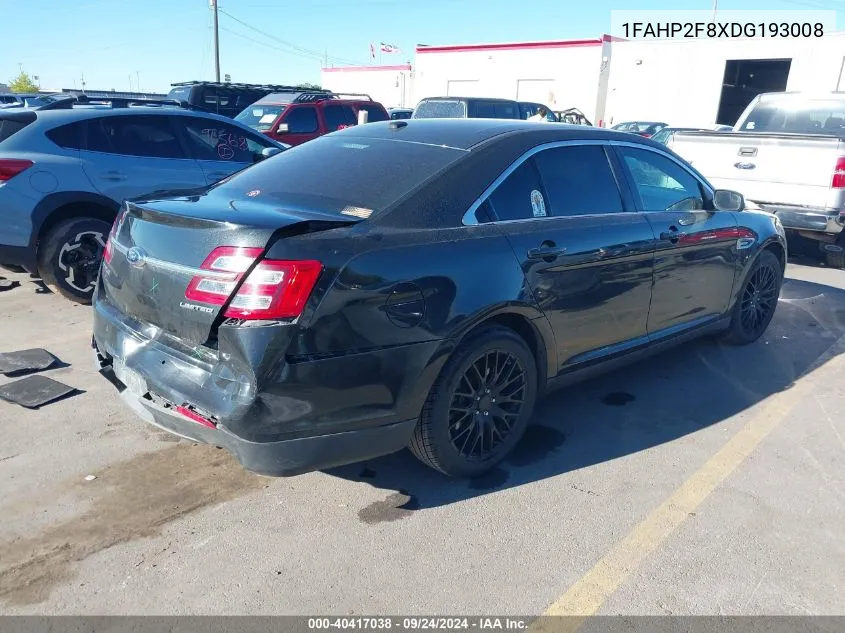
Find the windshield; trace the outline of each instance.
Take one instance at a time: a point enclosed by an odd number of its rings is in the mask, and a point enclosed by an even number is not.
[[[465,151],[452,148],[393,140],[363,138],[342,134],[322,137],[295,147],[239,173],[220,185],[238,195],[258,190],[260,198],[284,203],[309,205],[322,211],[331,211],[364,217],[390,206],[410,191],[464,155]],[[348,212],[348,208],[355,208],[355,213]]]
[[[467,114],[466,104],[462,101],[458,100],[433,99],[422,101],[415,110],[412,118],[416,119],[427,118],[465,118]]]
[[[811,134],[842,134],[845,130],[845,100],[802,100],[790,99],[777,102],[760,102],[751,112],[740,128],[744,132]]]
[[[242,110],[234,119],[258,131],[264,132],[271,129],[274,122],[285,109],[288,106],[280,105],[255,105]]]

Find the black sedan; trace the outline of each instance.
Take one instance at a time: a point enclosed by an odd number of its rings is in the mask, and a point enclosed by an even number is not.
[[[741,195],[713,189],[699,173],[663,146],[632,135],[600,129],[503,120],[411,120],[356,126],[304,144],[232,176],[202,193],[128,203],[113,225],[94,301],[94,348],[101,370],[140,417],[181,436],[227,448],[250,470],[272,475],[289,475],[370,458],[409,447],[422,461],[450,476],[476,476],[490,469],[512,449],[525,431],[537,398],[562,385],[705,334],[721,333],[730,343],[747,344],[759,338],[773,318],[784,273],[786,246],[782,227],[773,215],[743,210]]]
[[[633,121],[631,122],[626,122],[615,125],[612,129],[618,131],[626,132],[638,135],[648,139],[667,126],[667,124],[662,122],[644,121]]]

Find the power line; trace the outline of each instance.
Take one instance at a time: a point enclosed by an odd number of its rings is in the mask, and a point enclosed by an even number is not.
[[[309,59],[315,59],[313,56],[300,53],[279,47],[253,38],[221,25],[220,29],[254,44],[287,54]]]
[[[317,60],[323,60],[324,54],[318,51],[302,47],[277,37],[253,26],[243,21],[221,8],[219,11],[231,19],[248,28],[266,37],[292,49],[302,54],[302,55],[311,57]],[[351,65],[361,64],[361,61],[354,61],[338,57],[330,56],[325,56],[329,59],[345,64],[353,64]]]

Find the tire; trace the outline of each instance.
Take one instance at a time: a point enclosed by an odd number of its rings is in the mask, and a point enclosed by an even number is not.
[[[821,247],[825,258],[825,262],[828,267],[839,269],[845,269],[845,230],[839,236],[834,244],[822,244]],[[827,250],[828,245],[839,249],[838,251],[834,250]]]
[[[52,228],[39,244],[37,256],[39,274],[43,282],[52,290],[72,301],[83,304],[90,304],[94,290],[104,247],[111,228],[109,223],[99,219],[87,217],[80,217],[63,221]]]
[[[445,365],[428,396],[411,440],[410,449],[422,462],[451,477],[474,477],[484,474],[501,462],[520,440],[526,430],[537,395],[537,377],[536,360],[523,339],[510,329],[496,326],[479,331],[459,346]],[[489,393],[479,379],[488,374]]]
[[[777,257],[771,251],[763,250],[756,259],[738,295],[733,311],[730,325],[724,336],[726,342],[736,345],[746,345],[754,342],[765,332],[775,313],[783,277],[783,270]]]

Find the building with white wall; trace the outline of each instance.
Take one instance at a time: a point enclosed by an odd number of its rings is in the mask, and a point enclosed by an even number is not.
[[[823,91],[844,90],[845,33],[838,33],[818,38],[792,39],[758,38],[739,39],[653,40],[614,41],[612,45],[605,119],[617,123],[626,120],[655,120],[681,126],[709,125],[717,122],[732,124],[745,105],[758,93],[770,91]]]
[[[323,70],[323,86],[335,91],[367,92],[386,106],[413,107],[421,98],[437,96],[496,97],[545,103],[554,109],[579,108],[593,123],[610,125],[627,120],[657,120],[680,126],[702,126],[717,123],[733,123],[746,104],[759,92],[845,90],[845,33],[833,33],[820,38],[782,38],[623,40],[606,35],[595,39],[435,46],[417,45],[415,65],[331,68]]]
[[[410,64],[402,65],[360,66],[333,67],[322,69],[321,78],[321,86],[338,93],[363,93],[368,94],[375,100],[383,104],[386,108],[395,107],[411,107],[412,81],[412,68]]]
[[[435,46],[417,46],[414,85],[414,101],[433,96],[480,96],[505,98],[544,103],[555,109],[578,108],[594,121],[602,118],[599,97],[602,93],[601,80],[605,75],[611,41],[609,36],[595,39],[547,41],[540,42]]]

